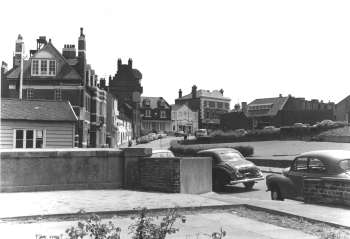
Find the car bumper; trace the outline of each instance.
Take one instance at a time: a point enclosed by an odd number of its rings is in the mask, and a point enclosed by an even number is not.
[[[232,185],[240,183],[245,183],[259,181],[264,180],[264,179],[263,175],[262,177],[253,178],[249,178],[238,180],[234,180],[229,182],[231,183],[228,184]]]

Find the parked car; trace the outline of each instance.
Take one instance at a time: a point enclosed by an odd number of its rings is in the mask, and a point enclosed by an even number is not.
[[[182,137],[186,135],[184,131],[176,131],[175,134],[176,137]]]
[[[208,134],[208,133],[206,129],[199,129],[195,131],[195,137],[200,137],[209,135]]]
[[[305,128],[308,126],[306,124],[300,123],[294,123],[293,126],[297,128]]]
[[[290,199],[303,200],[303,179],[308,178],[312,178],[331,177],[349,179],[350,181],[350,151],[340,150],[323,150],[319,151],[314,151],[303,153],[295,158],[291,166],[283,170],[282,174],[273,174],[266,176],[266,183],[268,191],[271,191],[271,200],[283,200],[287,198]]]
[[[237,135],[241,137],[246,135],[249,133],[244,129],[237,129],[233,131],[237,134],[239,134]]]
[[[257,166],[253,163],[245,159],[240,152],[234,149],[228,148],[213,148],[215,149],[202,150],[197,153],[198,156],[208,156],[213,158],[212,164],[213,166],[212,170],[212,174],[213,190],[218,191],[222,190],[225,185],[232,185],[240,183],[243,183],[246,189],[252,189],[255,183],[260,180],[264,180],[263,174]]]
[[[152,150],[152,153],[151,158],[164,158],[175,157],[173,153],[169,150],[163,149],[154,149],[156,150]]]

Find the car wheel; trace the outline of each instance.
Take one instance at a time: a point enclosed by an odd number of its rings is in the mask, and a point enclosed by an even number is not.
[[[278,187],[279,186],[273,186],[271,189],[271,199],[274,200],[282,201],[284,200],[282,196]]]
[[[245,187],[247,190],[251,190],[253,187],[255,183],[256,182],[245,182],[247,183],[243,183]]]

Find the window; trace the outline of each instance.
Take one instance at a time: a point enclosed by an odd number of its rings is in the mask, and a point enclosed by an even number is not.
[[[32,63],[32,75],[38,75],[39,73],[39,61],[37,60],[33,60]]]
[[[47,61],[45,60],[41,60],[40,69],[40,74],[43,75],[47,75]]]
[[[204,101],[204,107],[207,107],[208,105],[208,101]]]
[[[31,71],[32,69],[32,76],[55,76],[56,74],[56,62],[55,60],[41,59],[33,59],[32,62]]]
[[[24,129],[16,129],[15,132],[15,140],[14,147],[17,148],[43,148],[44,146],[44,130]]]
[[[225,109],[229,109],[230,107],[229,108],[229,103],[225,103]]]
[[[209,103],[209,107],[210,107],[214,108],[215,106],[215,102],[214,101],[210,101]]]
[[[165,111],[161,111],[160,114],[160,118],[166,118],[166,112]]]
[[[28,88],[26,92],[27,93],[26,97],[28,98],[26,99],[32,99],[34,94],[34,89]]]
[[[326,168],[322,161],[318,160],[320,159],[314,158],[310,158],[309,161],[309,171],[312,173],[320,173],[326,171]]]
[[[54,60],[50,60],[49,63],[49,75],[56,75],[56,61]]]
[[[223,103],[221,102],[217,102],[217,107],[219,108],[223,108]]]
[[[57,100],[62,100],[62,94],[61,89],[55,89],[54,94],[54,99]]]
[[[145,117],[151,117],[151,111],[149,110],[145,110]]]
[[[88,95],[85,95],[85,110],[88,112],[90,112],[91,108],[90,109],[91,105],[90,98]]]
[[[306,171],[307,169],[307,158],[297,158],[294,162],[293,167],[292,165],[292,170],[295,171]]]

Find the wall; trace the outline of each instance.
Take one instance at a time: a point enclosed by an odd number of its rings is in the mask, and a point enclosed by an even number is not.
[[[343,179],[327,178],[320,179],[304,179],[304,201],[308,203],[321,203],[341,205],[350,206],[350,180]]]
[[[0,144],[0,148],[13,148],[14,133],[13,129],[42,129],[46,130],[46,148],[70,148],[74,146],[74,138],[75,126],[73,122],[69,123],[70,122],[41,122],[19,121],[15,121],[1,120],[0,137],[1,141]]]
[[[350,122],[350,96],[348,96],[336,105],[335,113],[335,117],[337,121],[343,121]]]
[[[212,169],[211,158],[198,157],[194,158],[144,158],[139,160],[139,185],[141,189],[159,191],[164,192],[197,194],[202,193],[211,192],[212,188]]]
[[[121,150],[101,149],[64,149],[60,150],[38,149],[33,150],[9,150],[0,152],[1,160],[1,181],[0,190],[3,192],[26,191],[55,190],[88,189],[115,188],[119,188],[123,185],[124,169],[124,162]]]
[[[229,112],[221,115],[220,126],[223,130],[227,130],[244,129],[251,129],[252,127],[252,119],[247,118],[243,112]]]

